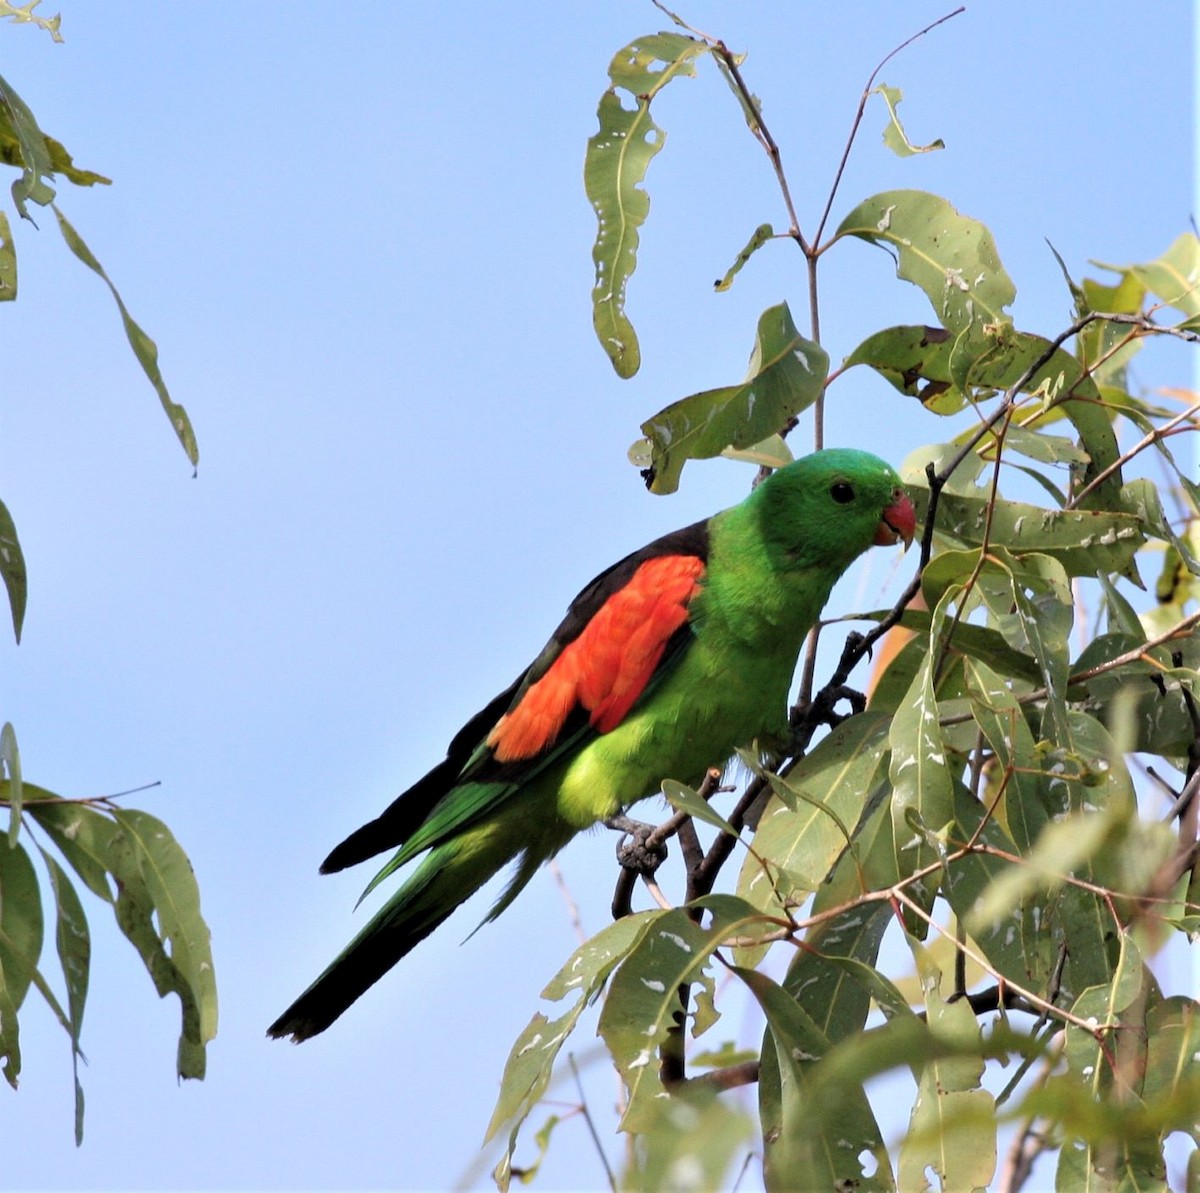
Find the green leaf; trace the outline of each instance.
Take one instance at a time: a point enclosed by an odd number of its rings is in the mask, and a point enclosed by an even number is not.
[[[52,175],[52,164],[45,137],[30,109],[6,80],[0,77],[0,143],[15,141],[20,159],[12,163],[22,169],[21,177],[12,183],[13,200],[22,218],[30,218],[27,205],[30,200],[42,206],[51,204],[56,192],[44,179]]]
[[[1121,487],[1121,506],[1138,519],[1142,526],[1151,534],[1170,545],[1176,553],[1178,559],[1192,575],[1200,574],[1200,564],[1187,541],[1175,531],[1162,506],[1158,491],[1148,478],[1138,478]],[[1188,486],[1194,483],[1180,475]],[[1169,463],[1178,470],[1173,457]]]
[[[946,415],[956,413],[966,405],[966,396],[950,382],[950,359],[954,344],[953,336],[945,328],[922,325],[905,325],[888,328],[872,334],[862,341],[844,361],[845,369],[860,364],[870,366],[901,393],[917,398],[924,406],[936,413]]]
[[[775,794],[762,814],[753,842],[755,854],[745,857],[737,888],[738,895],[768,914],[780,914],[780,899],[799,901],[806,894],[819,888],[837,857],[850,845],[851,833],[867,793],[875,786],[887,749],[889,717],[870,713],[852,717],[833,730],[784,777],[769,776]],[[757,964],[758,956],[744,950],[737,951],[738,964]],[[769,864],[765,873],[759,856]]]
[[[1192,232],[1185,232],[1178,237],[1164,254],[1152,262],[1129,266],[1128,270],[1165,303],[1181,311],[1189,318],[1200,316],[1200,239]]]
[[[115,809],[112,815],[132,848],[158,927],[158,934],[164,946],[169,946],[170,963],[187,990],[177,990],[185,1006],[185,1030],[181,1040],[181,1057],[192,1057],[193,1065],[180,1064],[181,1076],[203,1076],[204,1045],[215,1036],[217,1027],[217,996],[208,928],[201,914],[199,891],[190,862],[165,824],[148,813],[131,809]],[[186,1022],[189,1002],[194,1003],[196,1020],[194,1026]]]
[[[907,157],[945,148],[944,141],[939,138],[924,146],[913,145],[906,133],[900,120],[897,109],[903,97],[901,89],[881,84],[870,93],[881,95],[888,108],[889,120],[884,129],[883,136],[884,144],[898,156]]]
[[[542,993],[543,998],[558,1001],[572,993],[579,994],[575,1004],[560,1017],[552,1021],[538,1011],[514,1043],[507,1060],[496,1104],[485,1137],[485,1143],[507,1124],[510,1128],[506,1151],[497,1168],[497,1181],[506,1187],[520,1128],[548,1089],[559,1052],[574,1029],[583,1011],[595,1000],[612,970],[621,963],[664,912],[649,911],[621,918],[581,945]]]
[[[8,832],[8,844],[10,849],[16,847],[21,827],[22,809],[24,800],[19,751],[13,726],[6,721],[0,729],[0,774],[7,772],[7,782],[5,792],[10,811],[10,820]]]
[[[906,1002],[891,981],[874,967],[884,933],[893,921],[893,913],[889,903],[877,902],[851,907],[833,918],[812,926],[805,934],[805,947],[795,953],[782,984],[832,1045],[862,1032],[873,999],[887,1015],[909,1013]],[[814,906],[814,912],[826,909],[823,900]]]
[[[748,1142],[757,1134],[757,1124],[745,1113],[723,1099],[711,1088],[691,1086],[656,1102],[638,1147],[628,1149],[629,1162],[619,1184],[623,1193],[658,1193],[663,1190],[713,1190],[726,1187],[726,1177],[735,1160],[746,1150]]]
[[[757,227],[744,248],[739,253],[723,278],[714,282],[714,289],[718,292],[726,291],[732,286],[733,280],[754,253],[776,235],[771,224],[765,222]]]
[[[185,409],[172,400],[158,366],[158,356],[156,344],[130,315],[119,293],[99,262],[71,224],[55,204],[53,208],[63,238],[75,256],[104,281],[118,307],[127,337],[135,356],[155,390],[174,431],[191,463],[196,466],[198,462],[198,448],[193,430]]]
[[[7,216],[4,212],[0,212],[0,301],[11,301],[17,297],[18,287],[18,275],[15,248],[10,225]]]
[[[662,793],[673,808],[707,824],[732,837],[740,839],[738,831],[705,800],[694,790],[675,780],[668,779],[662,782]]]
[[[780,434],[772,434],[762,441],[745,448],[726,448],[720,453],[722,457],[766,468],[775,469],[781,468],[792,462],[795,458]],[[652,458],[648,450],[644,462],[639,464],[640,467],[648,467]]]
[[[650,117],[650,104],[659,90],[675,77],[695,75],[694,58],[708,51],[706,43],[678,34],[663,33],[636,39],[617,53],[609,67],[610,87],[601,97],[598,109],[599,131],[588,140],[584,168],[585,191],[597,215],[598,229],[592,252],[596,278],[592,293],[594,330],[620,377],[631,378],[640,366],[640,350],[634,328],[625,313],[627,283],[635,270],[640,228],[648,215],[650,200],[642,185],[649,163],[665,143],[665,134]],[[633,109],[625,107],[616,92],[619,87],[636,100]]]
[[[8,596],[11,612],[15,639],[19,644],[27,600],[27,577],[25,560],[18,540],[14,523],[6,506],[0,501],[0,576],[3,580]]]
[[[932,1057],[921,1067],[917,1097],[900,1153],[898,1179],[902,1189],[917,1191],[930,1188],[926,1173],[932,1168],[944,1190],[986,1189],[994,1174],[996,1159],[996,1117],[993,1096],[980,1087],[984,1069],[980,1028],[967,1002],[946,1003],[940,992],[941,974],[925,947],[910,939],[927,1007],[927,1020],[931,1036],[948,1044],[949,1055]]]
[[[1076,999],[1071,1008],[1073,1015],[1089,1024],[1092,1031],[1087,1031],[1073,1024],[1067,1024],[1065,1054],[1068,1066],[1089,1086],[1095,1096],[1102,1096],[1111,1088],[1112,1070],[1111,1048],[1112,1036],[1107,1034],[1099,1040],[1091,1032],[1112,1032],[1120,1026],[1122,1013],[1132,1005],[1143,988],[1144,968],[1140,952],[1129,933],[1121,932],[1119,936],[1120,949],[1118,963],[1111,981],[1085,989]]]
[[[21,1067],[21,1058],[17,1009],[9,989],[9,984],[2,953],[0,953],[0,1059],[2,1063],[4,1076],[12,1088],[16,1090]]]
[[[889,735],[891,754],[888,776],[892,787],[891,806],[897,870],[902,878],[938,861],[938,855],[922,835],[913,831],[913,816],[918,817],[927,829],[937,834],[953,820],[953,788],[946,746],[942,736],[933,675],[941,651],[944,621],[954,593],[947,592],[933,614],[929,636],[929,649],[905,699],[893,717]],[[937,878],[925,878],[911,884],[909,890],[917,902],[930,909],[937,887]],[[924,934],[924,926],[913,923],[908,926]]]
[[[1148,1106],[1162,1105],[1164,1112],[1164,1135],[1169,1126],[1188,1133],[1200,1144],[1200,1130],[1193,1117],[1179,1111],[1200,1104],[1200,1004],[1184,996],[1176,996],[1155,1004],[1146,1015],[1147,1048],[1142,1096]]]
[[[1003,789],[996,808],[997,815],[1022,855],[1031,847],[1050,818],[1053,810],[1045,804],[1043,784],[1039,776],[1040,763],[1034,739],[1020,704],[1001,678],[982,660],[968,658],[965,663],[965,672],[971,699],[972,716],[992,751],[1001,774],[999,780]]]
[[[45,135],[45,143],[50,156],[51,168],[56,175],[62,175],[74,184],[80,186],[111,185],[111,179],[94,171],[82,169],[75,166],[72,156],[61,143],[51,136]]]
[[[823,390],[828,371],[828,356],[820,346],[806,339],[797,331],[786,303],[767,309],[760,317],[746,380],[740,384],[694,394],[669,405],[640,426],[649,441],[652,461],[646,481],[652,492],[663,494],[675,491],[686,460],[718,456],[727,448],[742,449],[755,445],[780,429],[794,416],[813,403]]]
[[[89,982],[91,950],[90,933],[85,913],[76,891],[67,874],[52,856],[42,849],[42,856],[48,872],[56,906],[56,945],[67,992],[67,1024],[71,1042],[75,1098],[75,1143],[80,1147],[83,1137],[84,1096],[79,1076],[79,1062],[83,1057],[80,1044],[80,1036]]]
[[[26,802],[25,811],[49,837],[59,851],[92,892],[106,902],[112,904],[114,899],[108,876],[111,865],[112,842],[118,831],[111,818],[94,809],[76,802],[54,802],[60,798],[47,791],[27,783],[25,787]]]
[[[713,951],[727,940],[758,929],[764,921],[756,909],[730,895],[709,896],[697,904],[713,912],[710,923],[704,929],[693,922],[686,909],[676,909],[661,915],[643,935],[615,973],[597,1025],[629,1094],[620,1129],[640,1133],[652,1119],[654,1101],[663,1092],[656,1053],[675,1023],[675,1015],[680,1011],[679,986],[693,981],[711,986],[712,979],[705,972]]]
[[[1014,872],[1022,870],[1022,864],[992,853],[972,852],[950,864],[942,892],[961,922],[976,927],[973,938],[991,966],[1004,978],[1035,991],[1045,990],[1053,970],[1062,936],[1055,903],[1036,894],[1013,905],[1006,915],[977,926],[972,918],[983,895]],[[983,846],[1019,858],[1018,849],[994,816],[984,821],[985,809],[961,783],[955,787],[956,839],[964,842],[974,839]]]
[[[53,41],[61,44],[63,39],[59,31],[61,24],[61,16],[45,17],[33,15],[33,9],[39,6],[42,0],[29,0],[23,5],[16,5],[7,0],[0,0],[0,18],[10,18],[14,24],[32,24],[49,33]]]
[[[970,910],[967,920],[968,931],[978,938],[993,930],[1028,897],[1055,891],[1064,884],[1072,873],[1108,846],[1118,832],[1122,817],[1116,810],[1075,814],[1047,824],[1039,836],[1035,845],[1025,856],[1021,865],[1008,868],[995,879]]]
[[[949,649],[954,653],[979,659],[1004,675],[1032,683],[1039,682],[1040,672],[1036,663],[1029,655],[1014,649],[997,630],[961,621],[954,629]],[[920,633],[929,631],[931,616],[927,611],[909,609],[902,614],[899,624],[904,628]],[[870,620],[880,620],[887,614],[884,610],[863,615]],[[934,557],[933,564],[950,552],[943,552]],[[920,652],[915,653],[919,661]]]
[[[61,175],[78,186],[109,185],[112,181],[101,174],[75,166],[72,156],[60,142],[46,134],[42,134],[49,165],[48,174]],[[21,141],[9,120],[0,116],[0,162],[22,169],[25,161]]]
[[[1080,509],[1052,509],[986,496],[966,496],[943,491],[938,502],[936,528],[941,535],[969,547],[980,547],[986,540],[990,548],[1001,547],[1022,556],[1034,552],[1053,559],[1071,576],[1094,576],[1099,570],[1112,575],[1124,572],[1145,539],[1140,518],[1133,513]],[[928,512],[928,489],[913,485],[910,492],[920,524]]]
[[[736,967],[733,972],[744,982],[759,1003],[767,1020],[764,1065],[769,1051],[779,1079],[777,1103],[773,1081],[759,1089],[768,1099],[760,1108],[765,1146],[764,1171],[767,1190],[822,1189],[889,1190],[894,1188],[886,1149],[877,1123],[862,1088],[848,1083],[824,1092],[836,1104],[823,1103],[821,1116],[813,1114],[812,1074],[831,1047],[831,1042],[784,989],[758,971]],[[872,1171],[868,1173],[861,1158],[865,1153],[873,1158]],[[829,1118],[837,1122],[836,1130],[826,1129]]]
[[[1057,465],[1061,464],[1085,466],[1091,461],[1087,452],[1070,439],[1030,429],[1014,424],[1004,430],[1002,440],[995,436],[990,436],[982,442],[992,449],[988,455],[994,459],[996,447],[1001,445],[1004,451],[1014,451],[1044,464]]]
[[[939,414],[954,414],[969,401],[978,402],[1017,385],[1026,372],[1050,350],[1050,340],[1005,326],[990,332],[984,341],[964,341],[938,329],[912,325],[889,328],[869,336],[846,358],[845,367],[863,363],[874,369],[900,392],[920,399],[923,405]],[[1034,441],[1029,437],[1041,423],[1064,415],[1079,432],[1080,444],[1071,454],[1073,463],[1082,463],[1081,485],[1115,462],[1119,454],[1116,439],[1096,384],[1075,357],[1060,347],[1020,387],[1020,393],[1043,395],[1045,411],[1027,426],[1016,427],[1017,449],[1032,455]],[[1113,508],[1122,485],[1118,468],[1085,501],[1086,507]],[[986,440],[985,447],[994,449],[994,440]]]
[[[34,976],[42,948],[44,932],[41,897],[34,868],[28,854],[21,845],[11,845],[6,838],[0,838],[0,963],[3,967],[7,993],[14,1009],[20,1009]]]
[[[897,275],[921,287],[945,328],[975,345],[983,345],[994,328],[1012,324],[1006,309],[1014,300],[1017,291],[1002,266],[992,235],[984,225],[959,213],[941,197],[916,190],[893,190],[870,197],[848,214],[838,228],[837,237],[854,236],[890,250],[897,258]]]
[[[1118,698],[1129,699],[1126,727],[1133,729],[1132,749],[1182,758],[1196,735],[1185,696],[1200,691],[1200,639],[1193,635],[1149,652],[1155,666],[1139,659],[1093,677],[1086,684],[1088,696],[1104,707],[1114,707]],[[1142,645],[1145,635],[1106,634],[1092,640],[1073,666],[1073,670],[1080,672],[1102,665]],[[1182,665],[1176,668],[1171,657],[1176,652],[1180,652]]]
[[[1081,362],[1099,385],[1125,389],[1127,368],[1131,360],[1144,346],[1144,338],[1135,335],[1132,327],[1098,319],[1082,329],[1076,340],[1076,352]],[[1095,312],[1126,314],[1140,313],[1146,296],[1146,286],[1129,270],[1123,270],[1117,283],[1111,286],[1086,277],[1082,283],[1083,301],[1078,308],[1079,315]]]

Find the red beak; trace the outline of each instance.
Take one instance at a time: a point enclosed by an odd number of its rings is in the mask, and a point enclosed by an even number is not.
[[[894,494],[893,503],[885,509],[873,540],[875,545],[892,545],[903,539],[906,550],[911,543],[915,534],[916,524],[915,510],[911,501],[903,491],[898,489]]]

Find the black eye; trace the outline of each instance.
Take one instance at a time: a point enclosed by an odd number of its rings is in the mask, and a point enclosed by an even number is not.
[[[840,504],[846,504],[854,500],[855,495],[854,490],[851,484],[842,480],[833,483],[830,490],[830,494],[834,500]]]

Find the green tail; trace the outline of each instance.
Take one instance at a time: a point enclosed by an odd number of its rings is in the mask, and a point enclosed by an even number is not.
[[[356,1000],[484,884],[509,860],[512,851],[485,847],[487,843],[465,837],[442,844],[431,851],[413,875],[312,984],[267,1030],[275,1038],[289,1036],[298,1043],[324,1031]],[[520,867],[513,886],[524,885],[526,867]],[[505,902],[515,891],[510,888],[501,899]]]

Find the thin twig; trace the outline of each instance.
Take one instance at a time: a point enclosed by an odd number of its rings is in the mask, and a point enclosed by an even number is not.
[[[583,929],[579,907],[570,890],[557,859],[551,859],[547,866],[552,878],[558,888],[566,906],[569,921],[580,943],[586,943],[588,936]]]
[[[589,1110],[586,1097],[573,1054],[568,1054],[568,1058],[580,1099],[580,1109],[604,1169],[610,1190],[614,1193],[618,1190],[616,1178],[608,1161],[599,1136]]]
[[[1193,418],[1200,413],[1200,403],[1196,403],[1176,416],[1160,427],[1154,429],[1095,476],[1080,490],[1071,496],[1066,505],[1065,509],[1072,509],[1085,497],[1111,476],[1118,472],[1137,455],[1160,439],[1166,437],[1181,423]],[[1192,429],[1200,430],[1200,426]]]
[[[835,174],[834,180],[814,238],[815,252],[823,251],[820,241],[837,193],[871,93],[876,79],[888,62],[911,44],[937,27],[965,11],[965,6],[961,6],[953,11],[939,18],[898,45],[884,57],[874,69],[863,90],[843,153]]]

